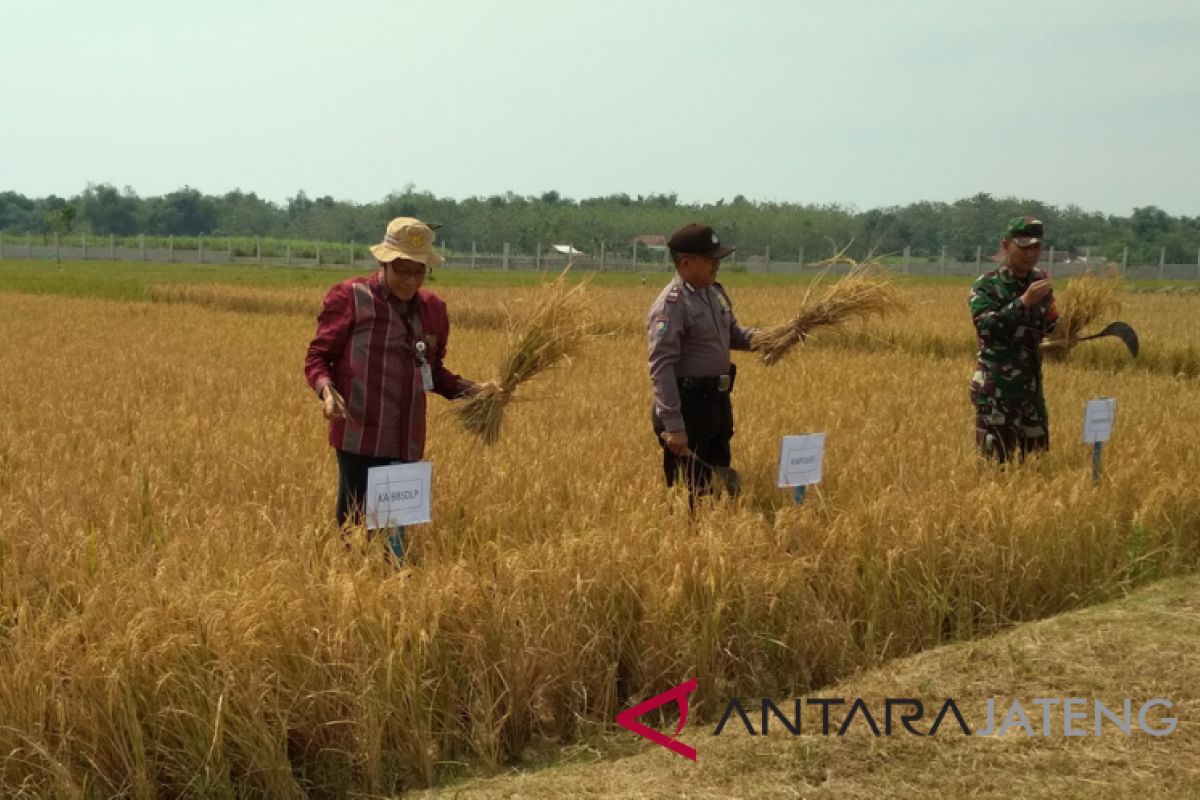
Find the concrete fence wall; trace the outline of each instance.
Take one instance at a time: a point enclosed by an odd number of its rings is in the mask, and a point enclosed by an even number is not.
[[[344,245],[309,258],[293,255],[289,244],[286,255],[235,255],[226,240],[201,241],[201,248],[117,246],[111,237],[92,241],[74,234],[69,241],[36,242],[32,236],[17,242],[0,240],[0,260],[95,260],[314,267],[325,265],[369,269],[374,263],[365,245]],[[669,273],[672,267],[664,251],[633,248],[631,253],[582,254],[569,259],[545,246],[532,253],[519,253],[507,244],[501,253],[483,253],[473,247],[469,252],[451,252],[446,256],[449,267],[486,270],[559,271],[570,262],[575,269],[618,272]],[[889,268],[899,274],[970,277],[995,267],[994,263],[982,258],[983,249],[978,247],[974,261],[948,260],[944,247],[941,255],[932,259],[903,256],[893,260]],[[772,259],[770,253],[747,255],[738,253],[726,260],[723,268],[729,272],[813,274],[821,269],[804,260],[804,249],[797,250],[795,259]],[[1126,252],[1118,263],[1121,272],[1129,278],[1200,281],[1200,253],[1195,264],[1167,264],[1164,251],[1157,264],[1129,264]],[[1060,254],[1048,250],[1042,266],[1054,276],[1074,276],[1090,270],[1104,270],[1105,264],[1092,259],[1063,263]],[[834,274],[845,273],[848,267],[840,265],[829,270]],[[311,243],[305,243],[305,250],[313,250]]]

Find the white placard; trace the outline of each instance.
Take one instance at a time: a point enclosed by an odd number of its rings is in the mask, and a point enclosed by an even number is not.
[[[432,467],[430,461],[372,467],[368,471],[365,517],[367,528],[374,529],[422,523],[431,521],[431,501]]]
[[[1105,442],[1109,440],[1115,418],[1116,398],[1100,398],[1087,401],[1083,431],[1083,442],[1088,443]]]
[[[782,442],[777,485],[781,488],[815,484],[821,481],[825,433],[815,433],[802,435],[784,436]]]

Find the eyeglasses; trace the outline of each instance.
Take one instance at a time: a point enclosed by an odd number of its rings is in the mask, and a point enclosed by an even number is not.
[[[402,270],[393,268],[394,273],[398,279],[406,279],[423,280],[427,275],[427,270],[412,271],[410,270]]]

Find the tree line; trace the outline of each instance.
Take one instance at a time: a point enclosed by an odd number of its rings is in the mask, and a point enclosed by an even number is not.
[[[1032,213],[1047,222],[1048,242],[1058,250],[1119,260],[1127,247],[1130,263],[1157,263],[1164,248],[1168,263],[1194,263],[1200,246],[1200,217],[1173,216],[1154,206],[1135,208],[1130,216],[1108,215],[1073,205],[1055,206],[1038,200],[980,194],[950,202],[927,201],[862,211],[846,206],[753,201],[742,196],[705,204],[681,204],[675,194],[613,195],[575,200],[550,190],[540,195],[505,194],[461,199],[443,197],[409,186],[374,203],[359,203],[309,196],[302,190],[280,204],[240,190],[210,196],[188,186],[160,196],[141,197],[129,187],[120,190],[109,184],[91,184],[70,199],[52,195],[35,199],[13,191],[0,192],[0,233],[41,236],[46,241],[53,235],[251,236],[368,244],[379,239],[388,219],[409,215],[444,225],[438,239],[456,250],[499,251],[506,242],[518,252],[531,252],[540,244],[570,244],[594,254],[603,245],[610,253],[628,253],[636,236],[665,235],[687,221],[700,220],[711,224],[744,255],[769,253],[774,260],[794,260],[802,247],[808,261],[831,254],[834,248],[852,241],[850,255],[862,258],[867,252],[902,253],[907,246],[914,257],[938,258],[944,247],[948,259],[972,260],[978,246],[988,255],[998,243],[1006,218],[1017,213]]]

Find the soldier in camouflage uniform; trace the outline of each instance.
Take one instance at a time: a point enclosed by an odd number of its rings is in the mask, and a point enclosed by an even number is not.
[[[729,297],[716,278],[721,260],[735,250],[721,243],[711,227],[692,223],[673,233],[668,246],[677,271],[675,277],[660,293],[648,313],[648,362],[654,398],[652,426],[663,453],[663,468],[667,486],[674,485],[682,474],[693,506],[697,496],[711,492],[712,467],[727,468],[731,462],[730,441],[734,432],[731,397],[736,371],[730,360],[730,349],[750,350],[752,330],[738,325]]]
[[[970,308],[978,340],[977,362],[971,382],[971,396],[976,413],[976,445],[985,456],[1004,463],[1017,454],[1022,461],[1028,453],[1049,449],[1049,428],[1042,381],[1041,340],[1054,331],[1058,317],[1049,276],[1036,267],[1041,251],[1043,223],[1030,215],[1010,218],[1002,245],[1007,257],[1000,268],[978,277],[971,289]]]

